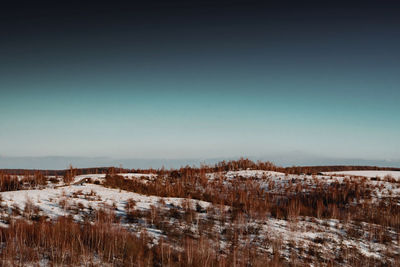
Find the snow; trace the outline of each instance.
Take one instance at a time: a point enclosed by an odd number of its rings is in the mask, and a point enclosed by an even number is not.
[[[396,179],[397,181],[400,180],[400,171],[341,171],[337,172],[326,172],[323,174],[332,175],[337,175],[356,176],[361,176],[369,178],[378,177],[383,178],[388,175],[389,175]]]
[[[152,206],[160,206],[160,202],[164,202],[163,209],[182,206],[184,198],[176,198],[151,196],[143,195],[118,189],[106,188],[100,184],[84,183],[85,178],[101,181],[105,179],[105,174],[87,174],[76,176],[72,185],[61,184],[53,188],[49,187],[42,189],[13,191],[0,193],[2,206],[10,209],[17,205],[22,211],[28,202],[41,209],[42,214],[52,219],[69,214],[73,215],[75,220],[81,220],[83,215],[89,208],[100,209],[107,206],[114,206],[116,214],[120,216],[125,215],[125,207],[129,199],[135,200],[135,210],[150,210]],[[287,247],[291,243],[298,247],[316,246],[325,259],[334,257],[335,253],[340,253],[339,249],[342,244],[348,247],[353,247],[366,257],[380,258],[383,251],[388,250],[394,253],[398,249],[398,245],[388,246],[364,238],[356,239],[349,238],[346,229],[354,226],[352,221],[347,222],[331,219],[326,220],[299,216],[292,220],[277,219],[270,217],[264,220],[247,222],[247,225],[260,226],[260,234],[251,237],[261,244],[264,237],[283,241],[283,245]],[[258,170],[242,170],[217,173],[208,173],[209,180],[219,177],[224,177],[231,181],[237,177],[261,179],[258,182],[270,191],[280,192],[289,183],[300,183],[310,185],[337,182],[342,182],[350,176],[362,176],[368,178],[379,177],[383,178],[389,174],[398,181],[400,180],[400,172],[392,171],[359,171],[327,172],[322,175],[304,175],[286,174],[278,172]],[[400,183],[362,179],[371,185],[376,198],[400,196]],[[157,174],[129,173],[121,173],[120,175],[128,179],[140,179],[147,180],[155,178]],[[160,237],[164,238],[162,231],[149,225],[146,230],[153,238],[155,244]],[[188,200],[194,208],[197,202],[204,209],[208,208],[212,203],[196,200]],[[225,225],[215,224],[216,231],[221,232],[222,228],[233,227],[227,223]],[[132,229],[138,225],[122,222],[121,226]],[[76,215],[69,208],[77,208],[80,204],[84,206]],[[282,248],[282,255],[289,260],[290,251]],[[375,226],[366,223],[363,228],[367,229]],[[260,245],[259,248],[269,252],[270,247],[264,247]],[[7,227],[8,225],[0,221],[0,227]],[[222,248],[229,245],[220,240]],[[183,228],[184,226],[177,223],[176,227]],[[206,214],[198,214],[198,216],[206,216]]]
[[[67,201],[67,205],[82,203],[86,208],[90,206],[96,210],[104,206],[104,204],[111,205],[115,204],[117,209],[117,214],[121,216],[124,212],[126,203],[129,199],[133,199],[136,203],[135,209],[148,210],[152,205],[156,206],[161,199],[166,203],[166,206],[180,206],[182,202],[183,198],[176,198],[151,196],[147,196],[135,193],[117,189],[106,188],[100,185],[92,184],[86,184],[82,185],[73,185],[55,188],[48,188],[41,190],[26,190],[3,192],[1,194],[3,201],[1,202],[9,207],[16,205],[23,211],[28,200],[33,202],[35,206],[39,207],[44,213],[51,218],[70,214],[62,208],[59,202],[64,199]],[[190,200],[190,204],[194,206],[197,202],[203,208],[207,208],[211,203],[197,200]]]
[[[255,170],[242,170],[240,171],[228,171],[225,176],[228,178],[233,178],[239,176],[246,178],[254,177],[259,178],[270,176],[285,176],[285,174],[283,173],[271,171]]]
[[[251,178],[275,177],[281,177],[285,176],[285,173],[271,171],[257,170],[241,170],[239,171],[231,171],[219,173],[207,173],[207,177],[210,179],[214,179],[219,176],[224,176],[229,179],[232,179],[236,177]]]
[[[149,179],[154,178],[158,175],[154,174],[138,173],[137,173],[118,173],[118,175],[122,176],[127,179],[141,178],[145,178]],[[105,178],[106,174],[86,174],[84,175],[79,175],[74,178],[74,183],[76,183],[84,179],[90,178],[94,180],[102,180]]]

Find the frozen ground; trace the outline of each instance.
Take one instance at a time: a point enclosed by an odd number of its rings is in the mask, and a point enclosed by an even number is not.
[[[151,179],[157,176],[156,174],[152,174],[136,173],[119,173],[117,174],[127,179],[143,178],[144,179]],[[83,179],[87,179],[89,178],[94,180],[103,181],[106,175],[104,174],[86,174],[84,175],[79,175],[75,177],[73,182],[76,183],[82,181]]]
[[[325,172],[325,174],[330,175],[336,175],[357,176],[361,176],[371,178],[378,177],[383,178],[389,176],[390,176],[398,180],[400,179],[400,171],[341,171],[339,172]]]
[[[123,218],[127,216],[126,209],[128,201],[135,201],[135,210],[148,213],[151,218],[155,206],[159,208],[161,212],[165,212],[163,217],[174,229],[196,236],[201,235],[199,220],[206,220],[212,218],[204,211],[210,208],[227,211],[229,207],[198,200],[144,195],[118,189],[106,188],[102,184],[106,175],[102,174],[89,174],[76,176],[73,183],[69,185],[64,184],[60,181],[56,186],[50,185],[42,189],[25,190],[4,192],[0,193],[2,209],[0,227],[7,227],[10,217],[21,218],[29,218],[32,207],[36,207],[40,214],[52,220],[60,216],[71,215],[77,221],[82,221],[93,210],[112,208],[118,217]],[[296,216],[287,220],[270,217],[263,219],[253,219],[249,221],[243,218],[241,222],[234,224],[217,220],[207,234],[214,235],[237,228],[250,233],[241,243],[249,242],[255,245],[260,252],[273,255],[273,248],[278,246],[283,257],[289,260],[294,250],[299,257],[308,258],[313,261],[323,260],[328,261],[349,250],[355,250],[360,256],[378,260],[392,256],[399,257],[400,249],[400,242],[399,233],[395,230],[390,228],[384,229],[386,235],[390,236],[391,242],[382,243],[365,233],[363,229],[376,229],[380,231],[382,227],[374,224],[349,221],[345,222],[333,219],[321,219],[305,216]],[[367,183],[373,192],[373,201],[385,198],[391,198],[400,206],[400,172],[376,171],[363,171],[329,172],[322,175],[295,175],[269,171],[251,170],[243,170],[217,173],[208,173],[206,178],[213,180],[220,178],[227,184],[236,179],[253,180],[261,184],[267,191],[285,194],[294,193],[287,188],[293,188],[292,184],[301,184],[306,191],[318,186],[354,180]],[[144,228],[153,238],[153,243],[157,243],[160,237],[169,238],[164,229],[159,229],[157,225],[141,219],[133,223],[123,219],[120,224],[134,232]],[[185,222],[167,216],[168,212],[176,209],[183,213],[185,203],[198,208],[195,217],[197,221],[189,227]],[[128,179],[136,179],[145,181],[157,178],[155,174],[126,173],[120,175]],[[378,177],[385,178],[389,175],[397,181],[373,180],[368,178]],[[228,249],[227,241],[221,238],[218,247]],[[85,180],[89,178],[99,183],[93,184]],[[389,265],[394,264],[393,258],[389,258]],[[354,177],[352,176],[362,176],[367,178]],[[221,213],[216,212],[214,217]]]

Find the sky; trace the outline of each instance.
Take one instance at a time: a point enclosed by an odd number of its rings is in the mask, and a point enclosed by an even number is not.
[[[390,160],[400,161],[400,30],[400,5],[395,1],[333,2],[325,1],[283,2],[279,6],[253,1],[150,1],[145,4],[111,3],[76,4],[56,2],[49,4],[3,4],[0,15],[0,157],[103,157],[153,159],[226,158],[245,156],[264,158],[268,155],[312,154],[315,160],[322,158]]]

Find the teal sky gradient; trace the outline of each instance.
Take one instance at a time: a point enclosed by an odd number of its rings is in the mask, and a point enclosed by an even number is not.
[[[251,156],[298,151],[317,155],[343,158],[388,159],[400,159],[400,63],[398,21],[370,20],[326,20],[322,18],[304,20],[293,18],[265,19],[261,15],[253,19],[217,20],[205,25],[195,21],[182,25],[179,20],[164,26],[148,23],[107,25],[93,28],[90,32],[68,30],[51,33],[41,31],[36,34],[12,35],[4,40],[0,56],[0,156],[103,156],[141,158],[177,158]]]

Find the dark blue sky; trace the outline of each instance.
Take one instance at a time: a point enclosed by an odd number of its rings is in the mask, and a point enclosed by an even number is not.
[[[68,4],[4,6],[1,12],[0,63],[0,156],[108,156],[122,158],[174,158],[255,156],[299,152],[323,157],[377,159],[400,159],[400,52],[400,31],[399,6],[395,1],[337,2],[333,4],[318,2],[286,3],[278,6],[249,1],[213,2],[161,1],[143,5],[111,4],[76,5]]]

